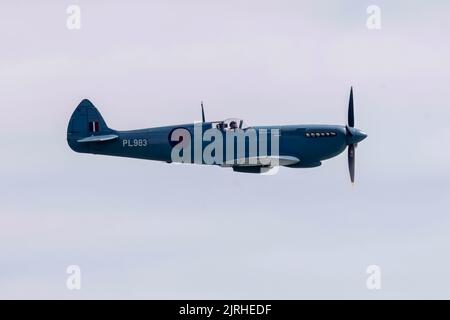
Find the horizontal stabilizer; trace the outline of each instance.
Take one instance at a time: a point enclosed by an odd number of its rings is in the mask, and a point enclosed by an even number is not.
[[[113,140],[118,138],[118,135],[113,134],[109,134],[107,135],[100,135],[94,136],[94,135],[77,140],[78,143],[100,142],[101,142]]]

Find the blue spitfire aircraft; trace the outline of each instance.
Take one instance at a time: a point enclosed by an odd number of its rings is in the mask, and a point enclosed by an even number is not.
[[[337,156],[348,147],[348,161],[350,177],[353,184],[355,173],[355,146],[368,136],[354,125],[353,89],[350,90],[347,125],[293,125],[245,127],[241,119],[229,119],[221,121],[206,122],[202,102],[202,122],[127,131],[118,131],[109,128],[95,106],[87,99],[82,100],[71,116],[67,131],[67,140],[71,149],[77,152],[144,159],[168,162],[179,162],[216,165],[224,167],[232,167],[234,171],[248,173],[264,173],[278,165],[293,168],[310,168],[320,166],[322,161]],[[256,148],[251,147],[252,136],[256,142]],[[212,156],[213,160],[207,159],[207,155]],[[239,141],[244,145],[239,146]]]

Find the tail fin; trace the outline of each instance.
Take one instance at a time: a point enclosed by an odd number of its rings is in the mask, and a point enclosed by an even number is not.
[[[83,99],[72,114],[69,122],[67,132],[67,140],[70,146],[74,151],[83,152],[87,146],[80,145],[78,141],[87,137],[101,135],[107,135],[113,133],[114,131],[108,127],[100,113],[97,109],[88,99]]]

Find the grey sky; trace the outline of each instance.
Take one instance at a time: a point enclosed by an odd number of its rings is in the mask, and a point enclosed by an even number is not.
[[[43,1],[36,3],[3,0],[0,6],[0,107],[1,113],[0,220],[0,298],[434,298],[450,298],[450,235],[449,200],[450,82],[449,3],[445,1],[231,1],[115,1]],[[283,169],[275,176],[233,174],[232,170],[78,154],[71,151],[65,141],[67,121],[81,99],[90,98],[112,129],[130,129],[189,122],[200,119],[200,99],[205,102],[207,120],[239,116],[254,124],[345,123],[350,84],[355,88],[356,125],[370,135],[357,149],[356,186],[349,184],[346,154],[325,162],[319,169]],[[382,290],[372,292],[366,288],[366,267],[375,263],[382,268]],[[70,291],[65,287],[67,265],[78,264],[82,271],[82,290]],[[66,28],[66,7],[72,3],[81,6],[82,30],[71,31]],[[381,7],[382,27],[378,32],[366,29],[366,8],[373,3]]]

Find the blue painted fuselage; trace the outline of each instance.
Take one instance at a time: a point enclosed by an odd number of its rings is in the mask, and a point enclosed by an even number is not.
[[[169,162],[173,162],[172,149],[180,141],[173,138],[173,134],[176,129],[186,130],[192,136],[191,143],[191,160],[195,163],[194,154],[195,134],[199,128],[204,132],[214,127],[217,122],[203,122],[199,124],[184,124],[127,131],[120,131],[109,129],[98,111],[89,100],[83,100],[74,112],[70,120],[67,133],[67,140],[70,147],[76,152],[135,158]],[[294,157],[298,159],[297,163],[286,165],[295,168],[319,166],[322,161],[336,156],[344,151],[349,143],[346,132],[347,128],[341,125],[283,125],[279,126],[257,126],[239,130],[242,135],[252,129],[257,138],[258,146],[264,141],[261,141],[262,132],[277,132],[278,138],[278,152],[280,157]],[[79,142],[87,137],[109,137],[107,141]],[[211,142],[201,136],[200,142],[202,153]],[[267,154],[271,154],[271,140],[269,134],[267,142]],[[247,144],[245,150],[245,158],[252,155]],[[223,131],[223,139],[226,140],[225,131]],[[258,148],[258,154],[262,151]],[[201,159],[200,163],[205,164]]]

